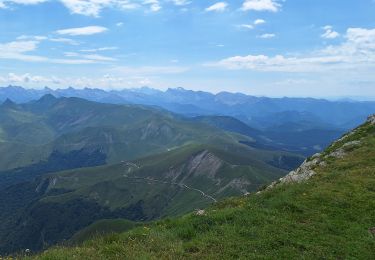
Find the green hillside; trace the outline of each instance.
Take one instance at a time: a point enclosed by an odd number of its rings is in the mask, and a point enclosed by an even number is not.
[[[199,208],[204,208],[227,197],[245,194],[256,190],[260,187],[279,178],[298,165],[303,158],[292,153],[261,149],[255,145],[256,141],[250,136],[246,136],[202,122],[196,122],[160,109],[134,105],[115,105],[92,102],[77,98],[56,98],[47,94],[39,100],[24,104],[16,105],[9,100],[0,106],[1,151],[0,164],[0,233],[0,253],[13,253],[23,249],[41,250],[71,238],[74,234],[99,220],[121,218],[137,222],[145,222],[185,214]]]
[[[35,259],[182,259],[186,258],[199,259],[231,259],[236,258],[249,259],[375,259],[375,116],[367,122],[332,145],[323,153],[307,160],[300,168],[261,192],[247,196],[224,200],[205,210],[189,214],[182,217],[162,220],[133,229],[127,232],[100,237],[86,242],[79,247],[56,247],[36,256]]]
[[[141,225],[142,224],[122,219],[109,220],[103,219],[105,220],[99,220],[85,228],[76,233],[68,242],[68,244],[80,244],[87,240],[96,238],[97,237],[109,234],[115,233],[119,233],[127,231]]]
[[[0,248],[6,252],[11,252],[26,248],[37,250],[53,245],[64,240],[69,239],[78,231],[100,219],[124,218],[133,221],[142,222],[180,215],[193,211],[198,208],[204,208],[228,196],[242,195],[256,190],[263,185],[284,175],[288,172],[273,166],[259,159],[255,159],[252,152],[245,153],[242,146],[233,146],[231,151],[222,150],[216,146],[200,144],[190,144],[162,154],[155,155],[132,161],[126,161],[116,164],[76,169],[44,175],[33,181],[12,186],[5,188],[0,194],[4,199],[0,204],[0,218],[3,222],[0,226]],[[258,158],[263,158],[261,153]],[[21,227],[18,223],[24,223]],[[42,229],[42,233],[36,231]]]
[[[225,149],[230,149],[225,147],[239,146],[240,141],[249,144],[255,143],[251,137],[223,131],[220,129],[201,122],[192,122],[169,112],[148,107],[132,105],[115,105],[92,102],[77,98],[63,98],[57,99],[50,95],[46,95],[37,101],[19,105],[11,105],[7,102],[0,106],[0,151],[7,151],[7,155],[0,157],[0,172],[26,166],[43,161],[48,161],[52,153],[57,151],[64,154],[68,154],[73,151],[82,151],[89,154],[95,151],[100,152],[105,158],[105,162],[110,164],[117,163],[123,160],[132,160],[154,154],[162,153],[193,142],[219,145]],[[274,156],[278,157],[281,153],[269,152],[267,160],[271,161]],[[249,147],[242,149],[249,151],[254,150]],[[260,151],[253,156],[266,153]]]

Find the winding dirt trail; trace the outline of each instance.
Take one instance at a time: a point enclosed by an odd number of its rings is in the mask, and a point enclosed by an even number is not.
[[[134,177],[130,177],[125,174],[124,177],[125,178],[131,179],[142,180],[150,182],[150,181],[153,182],[165,184],[173,185],[190,190],[192,190],[198,192],[204,197],[216,203],[217,201],[216,199],[211,196],[207,194],[201,190],[191,187],[185,184],[178,183],[172,182],[163,181],[150,178]]]

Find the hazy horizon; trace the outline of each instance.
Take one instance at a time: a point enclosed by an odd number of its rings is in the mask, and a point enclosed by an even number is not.
[[[182,89],[188,91],[192,91],[197,92],[201,91],[215,95],[220,93],[243,94],[249,96],[259,97],[274,98],[304,98],[321,99],[325,99],[331,101],[375,101],[375,96],[371,97],[367,96],[283,96],[261,95],[254,95],[250,93],[229,91],[224,90],[215,92],[211,91],[196,90],[180,87],[172,87],[163,89],[159,89],[148,86],[144,86],[123,88],[109,89],[105,89],[94,87],[81,87],[79,88],[71,86],[63,87],[59,87],[51,88],[47,86],[41,87],[27,87],[16,85],[10,85],[6,86],[0,86],[0,90],[9,87],[19,87],[28,90],[44,90],[49,89],[54,91],[63,90],[67,90],[71,88],[75,90],[82,90],[86,89],[93,90],[101,90],[109,92],[110,91],[118,91],[131,90],[135,91],[140,90],[145,88],[165,92],[170,89]]]

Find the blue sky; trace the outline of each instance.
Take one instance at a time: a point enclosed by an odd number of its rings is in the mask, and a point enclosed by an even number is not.
[[[32,88],[65,88],[71,86],[78,88],[91,87],[107,89],[117,89],[147,86],[162,89],[177,87],[215,92],[223,91],[242,92],[255,95],[280,96],[342,97],[349,96],[375,97],[375,0],[247,0],[221,1],[195,0],[0,0],[0,85],[20,85]]]

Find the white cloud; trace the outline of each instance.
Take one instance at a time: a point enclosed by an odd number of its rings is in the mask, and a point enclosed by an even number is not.
[[[345,41],[337,45],[332,45],[317,51],[312,52],[308,54],[303,54],[291,56],[281,55],[272,56],[264,55],[256,55],[238,56],[230,57],[213,63],[205,64],[209,66],[219,67],[232,70],[237,70],[241,69],[259,71],[290,72],[325,72],[333,70],[337,70],[341,72],[357,70],[360,68],[375,69],[375,29],[349,28],[346,33],[345,37]]]
[[[116,24],[117,27],[121,27],[125,24],[123,22],[119,22],[117,23]]]
[[[251,30],[254,29],[254,25],[250,24],[242,24],[237,26],[240,28]]]
[[[262,19],[258,19],[254,21],[254,25],[260,25],[266,23],[266,21]]]
[[[79,45],[80,43],[72,39],[66,38],[49,38],[50,41],[55,42],[68,44],[73,45]]]
[[[155,12],[159,11],[162,7],[159,0],[57,0],[60,2],[73,14],[85,15],[86,16],[99,17],[101,12],[106,8],[112,8],[124,10],[130,10],[139,8],[143,6],[147,7],[150,11]],[[6,8],[10,4],[21,4],[26,5],[37,4],[53,0],[0,0],[0,8]],[[183,0],[167,0],[169,1],[173,1],[175,5],[183,6],[191,3],[191,1]]]
[[[161,8],[160,2],[157,0],[144,0],[143,3],[145,5],[149,5],[150,11],[155,12],[159,11]]]
[[[174,66],[150,66],[134,67],[121,66],[114,68],[113,71],[121,74],[128,75],[137,76],[144,75],[153,76],[151,75],[170,74],[177,74],[185,72],[189,70],[190,69],[186,67]]]
[[[241,24],[237,26],[238,28],[242,29],[246,29],[251,30],[255,28],[256,26],[266,23],[266,21],[262,19],[258,19],[256,20],[251,24]]]
[[[31,52],[36,51],[38,46],[40,42],[38,41],[34,41],[28,40],[30,41],[16,41],[5,43],[0,43],[0,59],[13,60],[18,60],[28,62],[43,62],[61,64],[90,64],[99,62],[110,61],[115,60],[107,57],[99,56],[95,56],[87,55],[87,57],[76,59],[66,59],[52,58],[36,55],[28,54]],[[72,53],[70,53],[70,57],[73,57]]]
[[[111,4],[112,0],[101,0],[97,1],[85,0],[61,0],[62,3],[69,9],[71,13],[75,14],[79,14],[87,16],[92,16],[96,17],[99,16],[100,11],[105,7]]]
[[[122,9],[126,10],[131,9],[137,9],[141,5],[132,1],[124,0],[60,0],[65,7],[69,9],[71,13],[83,15],[88,16],[98,17],[101,11],[105,8],[109,8],[109,7]]]
[[[276,35],[271,33],[267,33],[265,34],[264,34],[257,36],[258,38],[265,39],[270,39],[276,37]]]
[[[9,73],[0,77],[0,84],[19,84],[25,87],[40,88],[47,86],[55,89],[68,86],[73,86],[76,88],[84,88],[89,87],[93,88],[114,89],[123,89],[124,87],[128,87],[143,86],[152,84],[153,82],[147,77],[130,76],[126,77],[119,76],[115,76],[108,74],[104,74],[103,76],[91,77],[59,77],[52,75],[47,76],[35,75],[29,73],[19,74],[13,73]]]
[[[39,44],[39,41],[13,41],[15,42],[4,43],[0,43],[0,59],[22,60],[23,61],[44,61],[47,59],[46,58],[39,56],[29,55],[25,54],[25,53],[33,51],[37,49],[37,45]]]
[[[75,57],[79,56],[79,54],[75,52],[66,52],[65,51],[64,56],[69,57]]]
[[[187,0],[172,0],[173,3],[178,6],[183,6],[191,4],[191,1]]]
[[[24,84],[25,83],[40,83],[44,82],[49,81],[49,79],[45,77],[41,76],[35,76],[28,73],[22,75],[18,75],[14,73],[8,73],[6,76],[2,77],[0,77],[0,82],[3,83],[11,84],[18,83]]]
[[[245,0],[245,1],[242,6],[242,10],[247,11],[251,10],[256,11],[263,11],[278,12],[281,7],[281,4],[278,3],[277,0]]]
[[[83,49],[79,51],[84,52],[96,52],[103,51],[112,50],[116,50],[119,48],[117,47],[99,47],[101,48],[89,49]]]
[[[30,5],[39,4],[47,1],[49,0],[4,0],[3,2],[13,3],[18,4],[26,5]]]
[[[48,59],[47,62],[59,64],[79,65],[86,64],[93,64],[98,62],[96,60],[86,59]]]
[[[214,11],[215,12],[221,12],[225,11],[228,6],[229,5],[225,2],[218,2],[206,8],[205,10],[208,12]]]
[[[75,57],[83,60],[94,61],[98,61],[107,62],[114,61],[117,59],[110,57],[97,54],[82,54],[75,52],[66,52],[63,54],[67,57]]]
[[[48,37],[44,36],[34,36],[26,35],[22,35],[18,37],[17,36],[17,40],[29,40],[40,41],[48,39]]]
[[[245,69],[249,70],[262,71],[290,72],[298,72],[313,71],[320,70],[322,65],[338,63],[343,61],[341,57],[323,57],[286,57],[282,55],[277,55],[272,57],[264,55],[249,55],[247,56],[236,56],[224,59],[214,64],[208,64],[211,65],[221,67],[232,70]]]
[[[322,28],[326,31],[321,35],[322,38],[329,39],[334,39],[340,36],[340,34],[338,32],[334,31],[332,26],[328,25]]]
[[[114,58],[101,55],[95,54],[91,54],[87,55],[83,55],[81,56],[85,59],[97,61],[115,61],[116,59]]]
[[[22,35],[16,38],[17,41],[34,41],[39,42],[49,40],[47,41],[55,42],[59,42],[68,44],[73,45],[79,45],[79,43],[78,42],[71,39],[65,38],[52,38],[45,36],[35,35],[37,36],[29,35]]]
[[[82,35],[91,35],[106,32],[108,29],[106,27],[98,26],[89,26],[85,27],[74,28],[64,29],[58,30],[55,32],[61,35],[79,36]]]
[[[49,0],[0,0],[0,8],[7,8],[9,4],[14,4],[29,5],[33,5],[42,3],[47,1]]]

